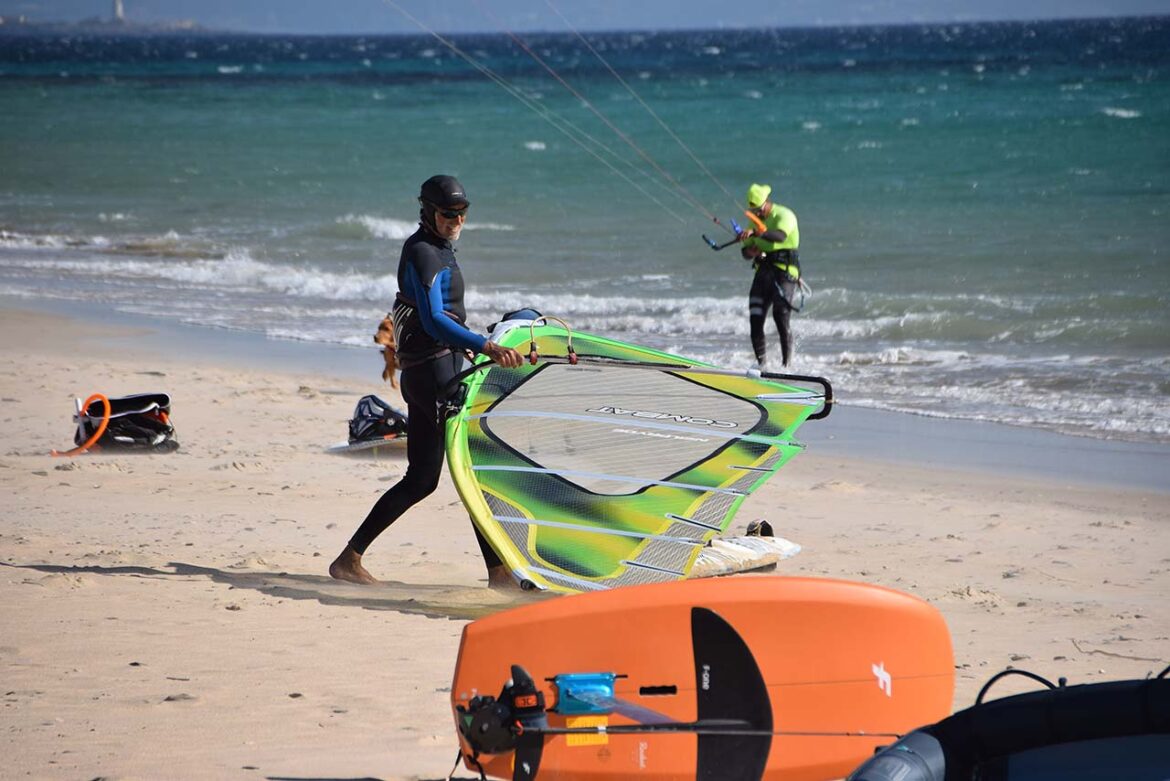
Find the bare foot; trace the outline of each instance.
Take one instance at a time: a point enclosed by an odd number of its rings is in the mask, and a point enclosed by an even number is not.
[[[488,568],[488,588],[495,590],[522,590],[520,585],[503,564],[497,566]]]
[[[376,584],[380,582],[363,567],[361,561],[362,556],[355,551],[351,546],[347,545],[340,555],[332,562],[329,568],[329,575],[335,579],[358,584]]]

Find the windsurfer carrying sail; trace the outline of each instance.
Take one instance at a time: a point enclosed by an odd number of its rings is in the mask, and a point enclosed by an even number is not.
[[[800,278],[800,268],[798,256],[799,234],[797,219],[793,211],[771,200],[772,187],[765,184],[751,184],[747,194],[748,215],[756,225],[753,230],[740,232],[739,238],[743,243],[741,253],[744,258],[752,261],[755,273],[749,296],[749,318],[752,346],[757,361],[762,368],[766,357],[765,320],[770,307],[780,337],[783,365],[788,367],[792,353],[792,339],[789,324],[793,298]]]
[[[404,476],[378,500],[340,555],[330,564],[329,573],[335,579],[364,584],[379,582],[363,567],[361,559],[368,546],[405,511],[437,489],[444,457],[443,391],[462,365],[464,351],[483,354],[501,366],[515,368],[523,361],[517,351],[496,344],[465,328],[464,281],[451,244],[459,238],[469,205],[463,186],[453,176],[437,175],[423,183],[420,195],[420,227],[403,245],[397,273],[399,292],[392,308],[403,397],[408,405],[407,451],[408,465]],[[489,586],[510,585],[513,581],[504,566],[477,529],[476,534],[488,568]]]

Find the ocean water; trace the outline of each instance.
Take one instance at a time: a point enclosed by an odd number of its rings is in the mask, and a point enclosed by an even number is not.
[[[394,296],[398,249],[417,224],[417,185],[435,172],[459,175],[473,203],[460,248],[471,325],[482,330],[506,310],[530,305],[585,329],[733,367],[751,364],[746,302],[751,272],[734,247],[714,253],[700,236],[729,237],[711,218],[740,220],[747,184],[766,181],[801,220],[801,262],[813,293],[794,320],[796,356],[792,371],[829,377],[844,404],[1044,428],[1094,437],[1170,441],[1170,19],[1148,19],[839,29],[588,34],[588,46],[571,33],[452,37],[462,57],[431,36],[357,37],[214,36],[126,38],[0,36],[0,295],[15,301],[83,302],[155,318],[302,340],[365,346]],[[771,368],[779,370],[776,334],[769,323]]]

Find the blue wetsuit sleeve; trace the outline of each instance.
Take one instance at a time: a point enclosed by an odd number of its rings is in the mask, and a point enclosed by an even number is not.
[[[412,265],[406,268],[406,280],[411,289],[412,298],[418,303],[417,308],[423,328],[436,341],[463,349],[469,349],[479,354],[486,343],[486,338],[471,331],[446,314],[442,293],[444,280],[450,274],[449,270],[444,269],[437,274],[429,287],[422,282]]]

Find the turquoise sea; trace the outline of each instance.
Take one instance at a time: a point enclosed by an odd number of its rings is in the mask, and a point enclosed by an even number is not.
[[[69,302],[271,337],[365,346],[394,295],[397,251],[416,225],[418,184],[436,172],[457,174],[474,202],[460,247],[471,325],[482,330],[506,310],[531,305],[581,328],[738,368],[751,362],[746,310],[750,271],[734,248],[714,253],[700,238],[729,236],[711,218],[742,220],[742,195],[752,181],[768,182],[801,219],[801,260],[813,294],[795,320],[798,372],[828,376],[844,404],[1037,427],[1096,437],[1170,443],[1170,17],[1114,20],[759,31],[556,33],[452,37],[457,53],[434,37],[269,37],[207,34],[182,37],[0,36],[0,295],[10,302]]]

